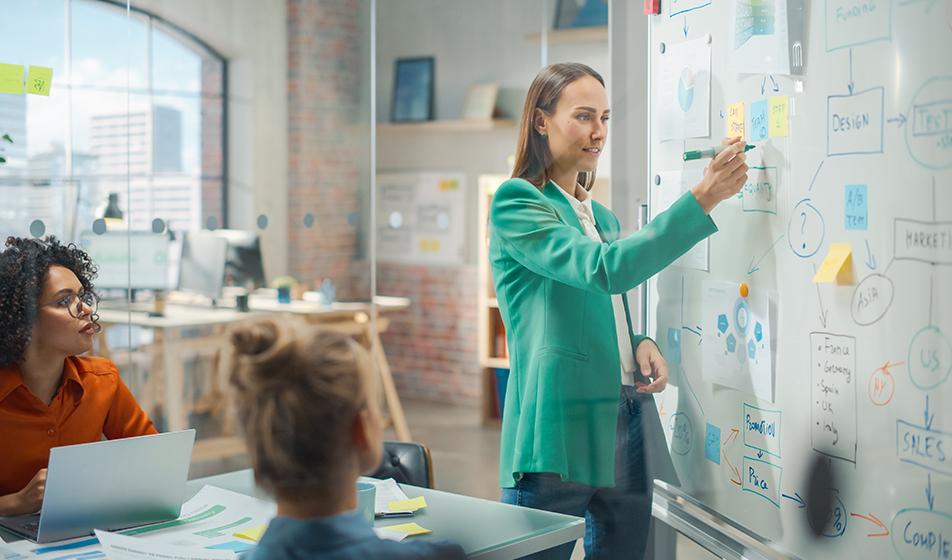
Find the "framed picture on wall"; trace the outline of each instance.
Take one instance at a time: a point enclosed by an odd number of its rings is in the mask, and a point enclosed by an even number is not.
[[[434,58],[430,57],[398,58],[395,63],[392,107],[391,122],[416,122],[433,120],[434,94]]]
[[[587,27],[608,26],[608,5],[607,0],[557,0],[556,5],[554,29],[561,29]]]

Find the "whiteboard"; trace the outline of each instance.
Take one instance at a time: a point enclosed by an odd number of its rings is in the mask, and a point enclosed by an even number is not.
[[[952,558],[952,135],[952,0],[807,0],[799,36],[791,23],[801,14],[782,0],[671,0],[650,20],[649,191],[651,214],[655,215],[703,171],[703,162],[682,162],[682,152],[717,145],[739,109],[745,134],[758,148],[750,152],[751,177],[741,194],[717,207],[712,216],[720,231],[694,252],[706,258],[683,259],[651,280],[648,287],[648,328],[672,366],[672,390],[659,398],[663,424],[682,490],[770,543],[779,552],[806,558]],[[834,475],[835,510],[821,538],[812,538],[804,507],[808,468],[818,455],[830,462]],[[706,95],[691,89],[709,81],[709,137],[672,138],[658,124]],[[851,251],[842,283],[812,282],[834,244],[848,244]],[[776,69],[787,63],[786,73],[740,73],[737,68]],[[701,66],[667,68],[689,58]],[[736,381],[760,371],[754,383]],[[740,296],[740,283],[749,285],[748,298]],[[709,70],[702,55],[708,44]],[[678,84],[674,94],[661,85]],[[787,41],[780,50],[770,40]]]

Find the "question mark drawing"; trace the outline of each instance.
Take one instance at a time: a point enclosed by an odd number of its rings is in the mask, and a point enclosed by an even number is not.
[[[805,234],[805,226],[807,219],[806,213],[803,211],[801,211],[800,215],[802,219],[801,226],[800,230],[801,236]],[[802,248],[805,249],[806,247],[806,242],[802,243]]]

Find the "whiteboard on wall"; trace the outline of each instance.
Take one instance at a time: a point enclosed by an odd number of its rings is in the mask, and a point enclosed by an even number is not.
[[[718,145],[731,125],[759,148],[749,152],[750,179],[739,196],[720,205],[712,215],[720,231],[649,283],[648,329],[670,362],[677,397],[662,407],[666,436],[682,490],[770,543],[776,550],[806,558],[949,558],[952,550],[952,136],[952,0],[808,0],[802,13],[780,0],[709,0],[701,2],[662,2],[663,13],[650,18],[650,130],[649,187],[652,215],[656,215],[703,173],[704,162],[683,162],[683,151]],[[834,510],[821,538],[813,539],[803,506],[809,465],[819,456],[831,464],[834,475]],[[674,119],[685,106],[708,112],[710,137],[659,131],[658,115]],[[849,244],[851,255],[844,283],[813,282],[833,244]],[[667,67],[668,61],[686,60],[684,47],[693,48],[693,68]],[[799,48],[786,24],[803,16]],[[738,68],[777,68],[778,73],[740,74]],[[709,107],[690,106],[708,96],[696,89],[709,82]],[[710,76],[703,76],[704,51],[710,48]],[[800,70],[797,76],[781,74],[783,63]],[[750,286],[747,298],[740,295],[740,283]]]
[[[462,264],[464,260],[464,202],[465,174],[461,172],[422,172],[418,173],[383,173],[377,175],[377,259],[383,262],[414,264]]]

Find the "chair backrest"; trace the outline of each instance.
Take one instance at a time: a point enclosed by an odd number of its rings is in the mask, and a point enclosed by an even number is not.
[[[392,478],[397,482],[427,488],[433,488],[433,476],[432,459],[429,450],[422,444],[410,442],[385,441],[381,463],[371,477],[382,479]]]

